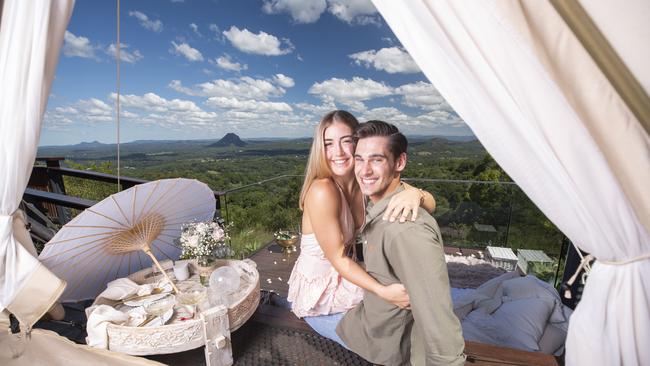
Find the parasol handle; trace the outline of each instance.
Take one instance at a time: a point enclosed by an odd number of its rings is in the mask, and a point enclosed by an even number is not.
[[[175,294],[179,294],[179,291],[166,272],[162,267],[158,261],[149,248],[143,248],[142,250],[148,255],[150,256],[156,266],[171,285]]]

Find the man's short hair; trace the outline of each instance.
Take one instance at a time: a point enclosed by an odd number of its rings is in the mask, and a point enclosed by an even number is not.
[[[383,121],[377,120],[372,120],[364,123],[361,123],[354,136],[357,140],[360,139],[379,136],[382,137],[388,137],[389,143],[389,150],[395,159],[399,157],[403,153],[407,153],[408,142],[405,136],[393,125]]]

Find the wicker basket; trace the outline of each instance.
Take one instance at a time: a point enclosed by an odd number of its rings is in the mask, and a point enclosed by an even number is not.
[[[107,325],[108,341],[108,349],[115,351],[135,355],[146,355],[176,353],[204,346],[203,323],[200,318],[197,318],[183,322],[154,327],[134,327],[111,324]],[[241,282],[238,294],[228,309],[228,316],[231,332],[242,326],[252,315],[258,307],[260,296],[260,286],[259,277],[255,263],[251,260],[247,259],[242,261],[236,260],[218,260],[215,264],[215,268],[225,265],[229,265],[237,269],[241,277]],[[155,279],[151,275],[153,269],[144,269],[129,276],[130,279],[139,284],[151,282]],[[193,273],[197,273],[197,267],[195,262],[190,262],[190,269]]]

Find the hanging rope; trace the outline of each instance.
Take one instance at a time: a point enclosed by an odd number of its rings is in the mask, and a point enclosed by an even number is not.
[[[117,190],[118,192],[122,190],[120,179],[120,51],[121,47],[120,36],[120,0],[116,0],[117,4],[117,18],[116,22],[117,24],[116,61],[116,108],[117,116],[116,114],[117,128]]]

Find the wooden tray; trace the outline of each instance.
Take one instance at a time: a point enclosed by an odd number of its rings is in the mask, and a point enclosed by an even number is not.
[[[108,341],[108,349],[133,355],[146,355],[176,353],[204,346],[204,323],[197,315],[194,319],[182,322],[153,327],[135,327],[112,324],[107,325]],[[253,261],[249,259],[242,260],[217,260],[214,268],[226,265],[236,268],[240,275],[241,282],[240,287],[228,309],[228,318],[231,332],[242,326],[253,314],[259,305],[260,293],[260,287],[259,274]],[[152,269],[145,269],[129,275],[130,279],[139,284],[150,283],[158,279],[152,275]],[[190,261],[190,271],[195,274],[198,272],[195,261]],[[172,265],[169,261],[167,266]]]

